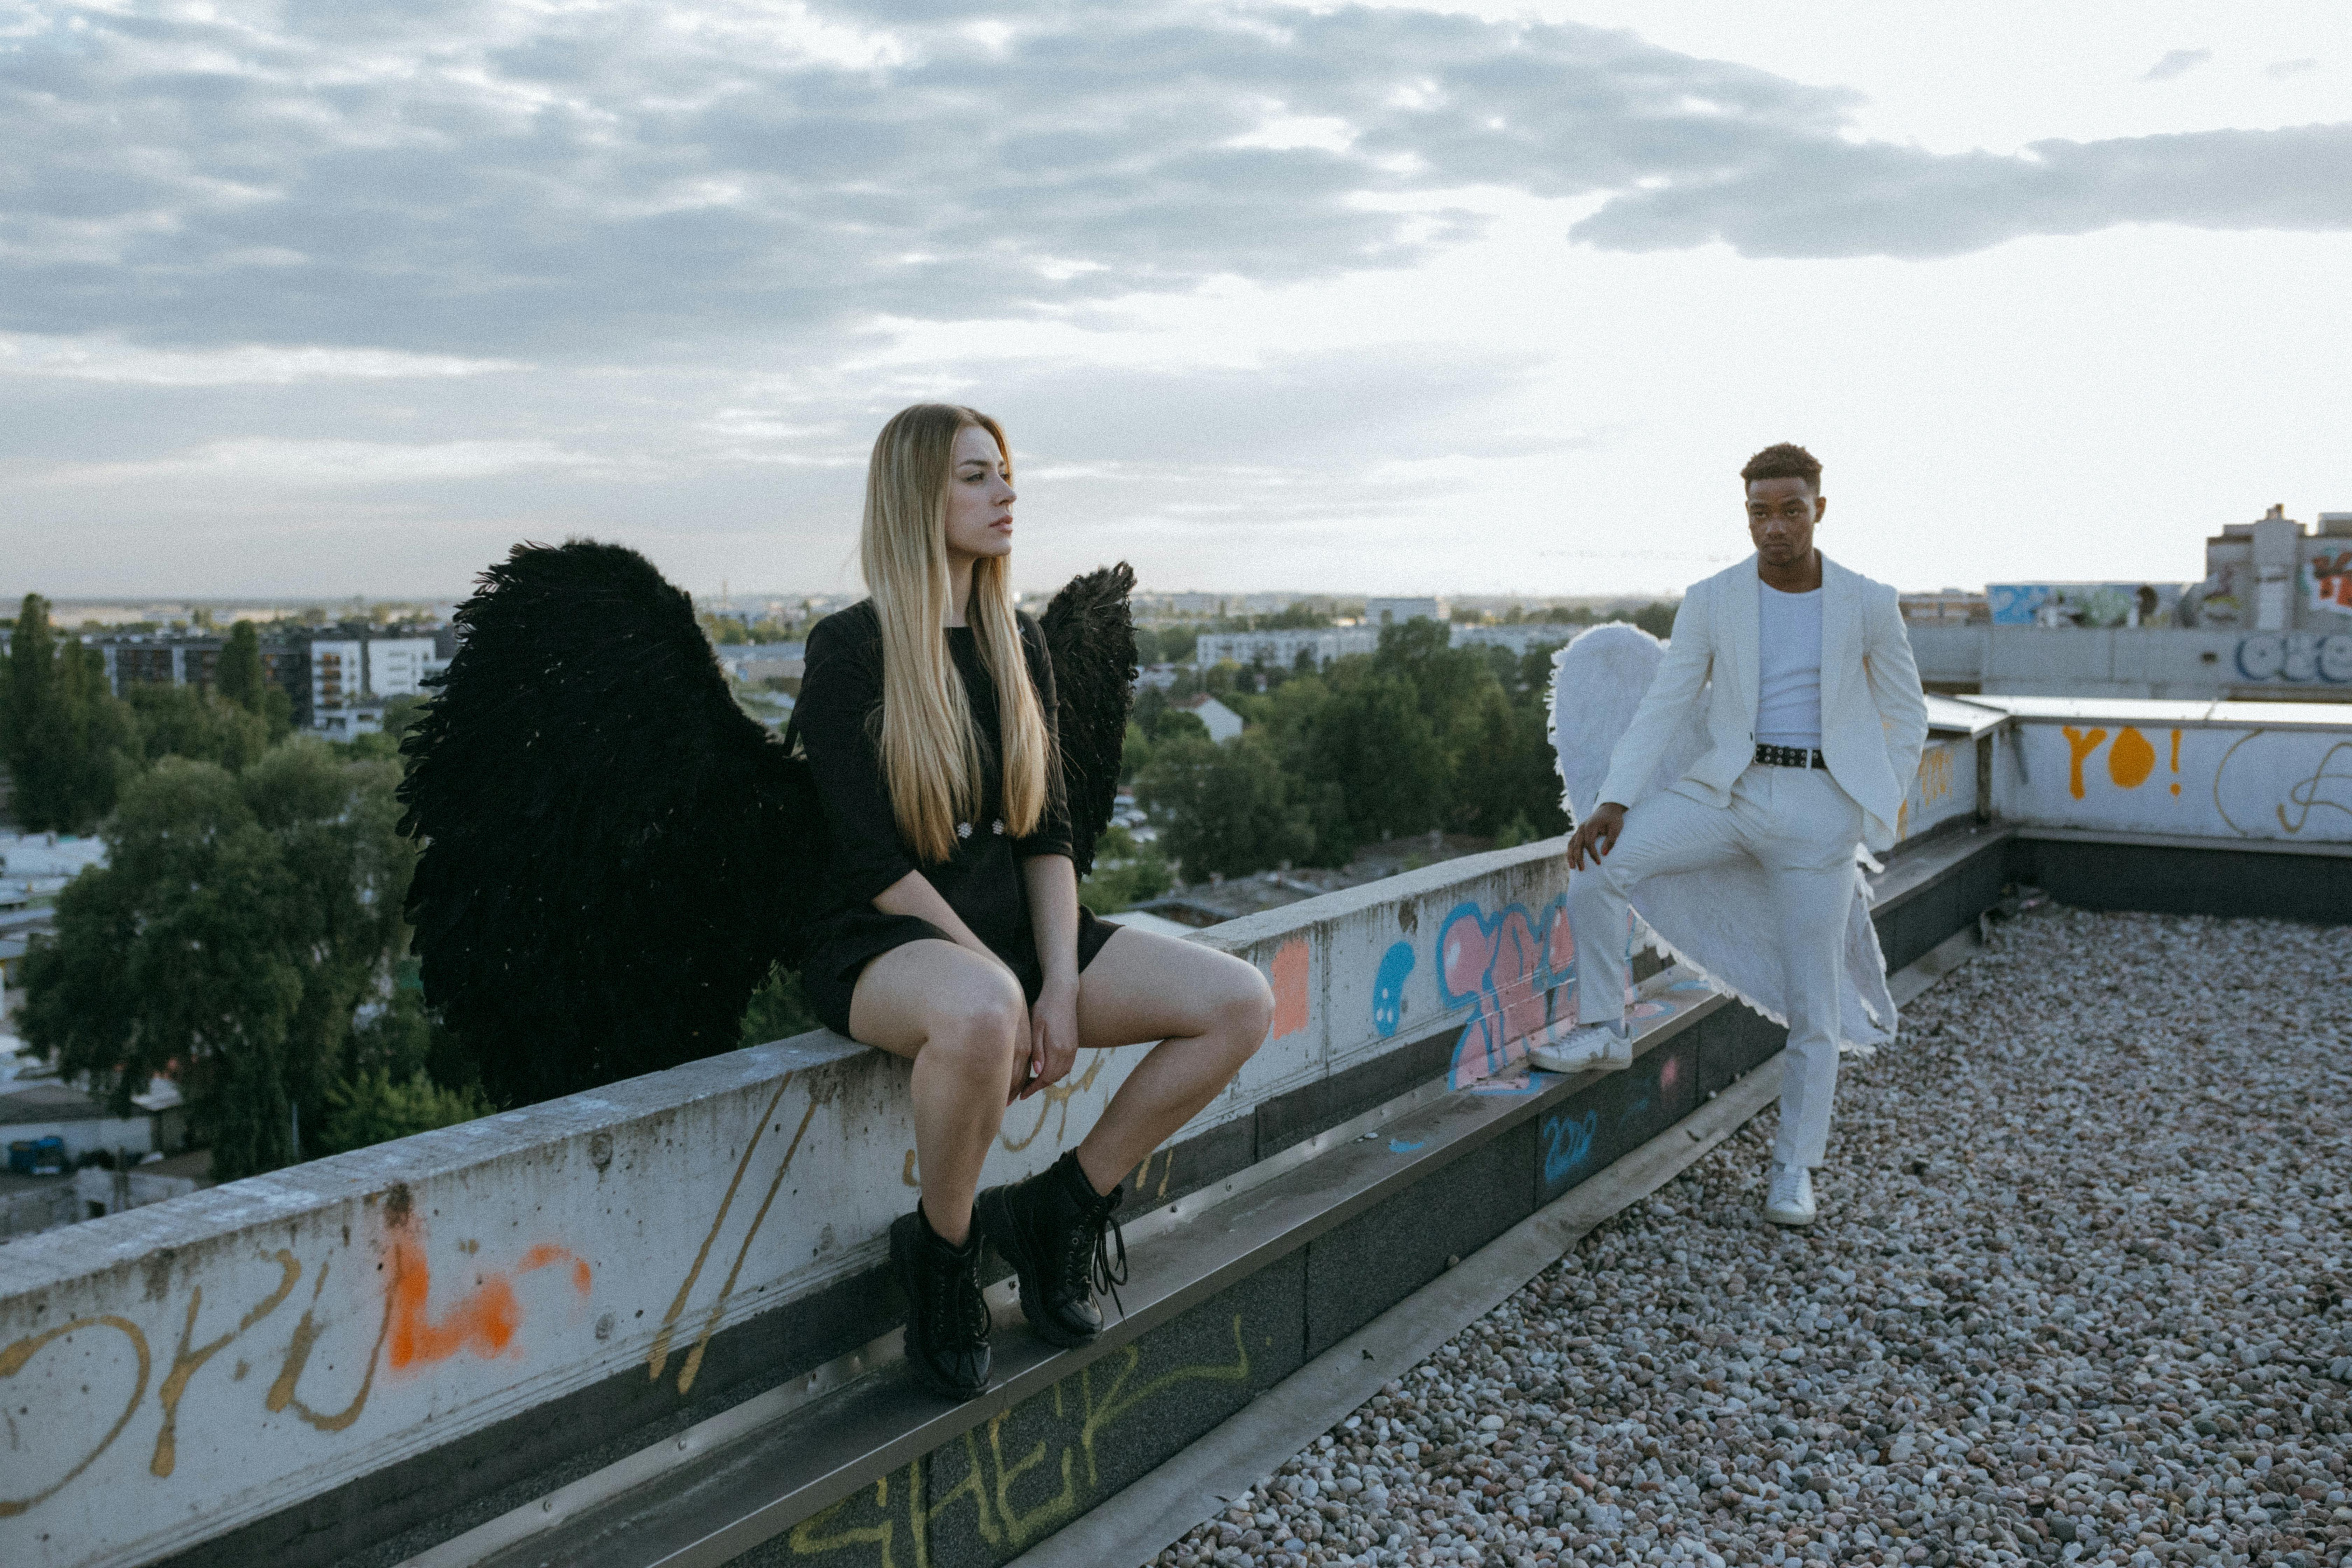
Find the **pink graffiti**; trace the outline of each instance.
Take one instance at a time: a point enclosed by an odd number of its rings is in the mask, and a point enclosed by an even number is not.
[[[1563,896],[1545,907],[1539,921],[1517,904],[1490,918],[1472,902],[1457,906],[1441,925],[1438,942],[1441,999],[1450,1008],[1471,1003],[1476,1010],[1457,1044],[1451,1076],[1453,1088],[1525,1089],[1523,1065],[1530,1039],[1548,1028],[1556,997],[1572,1002],[1575,973],[1573,940],[1569,931]]]
[[[1475,1008],[1457,1044],[1450,1074],[1451,1088],[1503,1093],[1529,1092],[1527,1060],[1530,1046],[1577,1028],[1577,952],[1561,896],[1545,906],[1538,919],[1516,904],[1490,917],[1474,903],[1458,904],[1441,924],[1438,944],[1440,999],[1450,1008],[1470,1004]],[[1675,1011],[1673,1002],[1637,1002],[1629,968],[1624,997],[1629,1020],[1636,1022]],[[1632,931],[1629,916],[1627,937],[1629,959]]]

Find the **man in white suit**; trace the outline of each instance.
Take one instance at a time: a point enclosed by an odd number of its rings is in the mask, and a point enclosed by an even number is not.
[[[1810,1173],[1824,1160],[1837,1070],[1842,956],[1856,889],[1857,847],[1887,849],[1927,734],[1926,707],[1895,590],[1835,564],[1813,548],[1813,532],[1826,512],[1819,462],[1801,447],[1781,444],[1759,452],[1741,471],[1755,555],[1687,590],[1656,677],[1611,758],[1597,807],[1569,839],[1569,916],[1579,963],[1579,1031],[1531,1054],[1536,1066],[1558,1071],[1622,1068],[1632,1058],[1623,1013],[1627,889],[1649,875],[1698,871],[1744,858],[1763,868],[1779,922],[1754,938],[1780,948],[1790,1016],[1766,1218],[1780,1225],[1811,1225],[1816,1214]],[[1704,691],[1706,747],[1676,783],[1652,794],[1646,786]]]

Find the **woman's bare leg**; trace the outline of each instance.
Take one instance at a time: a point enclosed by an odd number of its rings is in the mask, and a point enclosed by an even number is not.
[[[1026,1007],[1020,987],[1003,969],[950,942],[925,939],[893,949],[868,963],[855,988],[850,1014],[852,1037],[911,1060],[916,1151],[921,1179],[921,1207],[938,1237],[960,1247],[970,1234],[971,1207],[982,1163],[999,1131],[1012,1075],[1016,1036]]]
[[[1100,1048],[1155,1040],[1160,1042],[1132,1071],[1077,1150],[1080,1166],[1097,1193],[1106,1193],[1217,1096],[1265,1040],[1272,1016],[1273,996],[1265,978],[1249,963],[1203,946],[1147,931],[1128,930],[1108,942],[1081,975],[1077,1021],[1083,1046]]]

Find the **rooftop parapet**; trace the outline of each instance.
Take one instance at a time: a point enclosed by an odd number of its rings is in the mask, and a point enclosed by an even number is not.
[[[912,1204],[917,1180],[902,1063],[820,1032],[194,1194],[0,1247],[0,1373],[15,1438],[0,1470],[0,1561],[45,1568],[147,1563],[209,1542],[250,1560],[324,1561],[352,1517],[381,1531],[451,1504],[418,1479],[452,1452],[484,1489],[529,1475],[569,1431],[642,1431],[741,1384],[830,1373],[896,1321],[877,1268],[887,1222]],[[1457,860],[1214,928],[1194,938],[1247,958],[1270,977],[1277,1004],[1269,1043],[1225,1094],[1133,1177],[1144,1209],[1222,1181],[1433,1079],[1466,1094],[1504,1088],[1528,1036],[1573,1007],[1574,964],[1560,913],[1565,875],[1553,841]],[[2329,878],[2286,879],[2338,902],[2352,855],[2352,713],[2298,710],[2294,725],[2221,707],[1937,702],[1937,732],[1904,813],[1906,837],[1921,847],[1882,878],[1887,906],[1917,890],[1936,844],[2034,834],[2058,847],[2141,843],[2235,866],[2287,850],[2328,858]],[[1094,1056],[1069,1083],[1016,1109],[989,1164],[992,1182],[1044,1168],[1122,1082],[1133,1051]],[[1903,964],[1983,906],[1981,875],[1970,903],[1944,900],[1922,931],[1885,939],[1891,963]]]

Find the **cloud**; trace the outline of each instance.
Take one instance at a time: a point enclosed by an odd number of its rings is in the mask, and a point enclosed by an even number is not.
[[[1615,198],[1570,231],[1577,237],[1602,247],[1635,250],[1676,248],[1720,240],[1747,255],[1790,258],[1878,255],[1927,258],[1975,251],[2029,235],[2079,235],[2120,225],[2168,223],[2209,229],[2339,230],[2352,226],[2352,123],[2258,132],[2234,130],[2083,142],[2051,141],[2032,144],[2021,155],[1941,155],[1879,143],[1789,147],[1712,183],[1683,184]]]
[[[2344,227],[2347,183],[2332,175],[2344,127],[2043,145],[2023,157],[1947,156],[1851,136],[1854,94],[1655,47],[1625,33],[1405,10],[1158,3],[893,5],[775,5],[761,0],[616,0],[593,6],[516,6],[463,0],[404,6],[21,3],[0,56],[0,329],[42,337],[106,337],[198,356],[281,344],[401,354],[378,372],[274,363],[268,375],[410,375],[425,364],[692,357],[752,338],[817,361],[876,317],[1042,319],[1140,291],[1189,291],[1230,277],[1275,284],[1418,262],[1479,232],[1481,218],[1449,195],[1485,188],[1602,203],[1577,237],[1630,250],[1725,241],[1751,255],[1932,255],[2133,221],[2225,227]],[[190,361],[149,363],[147,377],[212,374]]]
[[[2210,61],[2214,52],[2209,48],[2170,50],[2147,70],[2139,79],[2146,81],[2161,81],[2175,79]]]
[[[2307,57],[2274,62],[2263,68],[2265,76],[2273,79],[2283,79],[2318,69],[2319,62],[2315,58]]]
[[[54,477],[62,482],[106,484],[142,480],[257,483],[274,488],[340,488],[492,478],[531,470],[609,468],[605,460],[542,440],[467,440],[411,444],[332,439],[308,440],[253,437],[219,441],[144,460],[82,465],[58,471]]]
[[[158,387],[277,386],[320,381],[373,381],[471,376],[527,368],[517,362],[413,353],[389,350],[245,344],[194,351],[149,348],[110,337],[51,337],[0,333],[0,375],[54,378]]]

